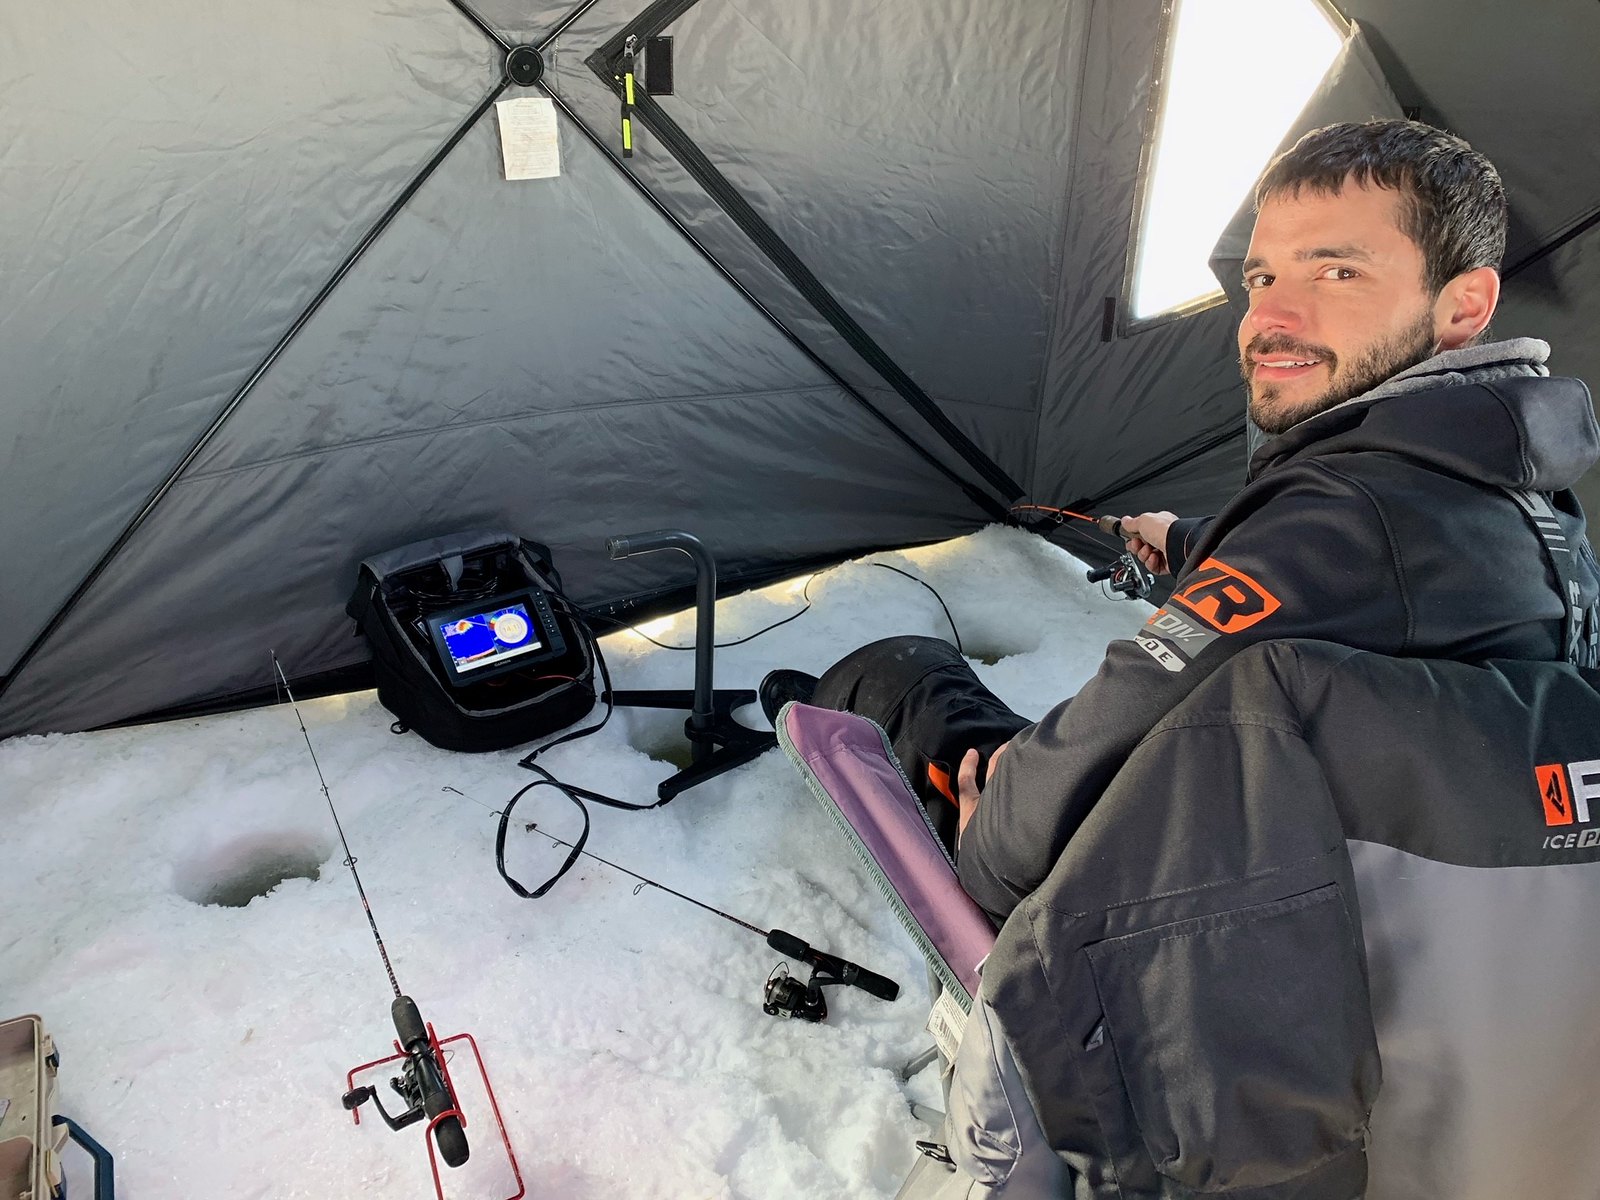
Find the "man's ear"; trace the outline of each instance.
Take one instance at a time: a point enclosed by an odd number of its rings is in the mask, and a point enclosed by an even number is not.
[[[1489,267],[1479,267],[1456,276],[1445,285],[1434,304],[1434,319],[1436,339],[1439,350],[1452,350],[1468,345],[1488,327],[1498,303],[1501,283],[1498,271]]]

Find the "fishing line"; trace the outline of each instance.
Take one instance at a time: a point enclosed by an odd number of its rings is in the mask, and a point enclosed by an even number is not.
[[[1155,574],[1129,549],[1128,542],[1138,536],[1124,528],[1120,519],[1107,515],[1094,517],[1061,507],[1032,504],[1017,504],[1008,509],[1008,515],[1014,517],[1023,512],[1040,512],[1053,519],[1056,526],[1064,526],[1068,520],[1078,520],[1095,526],[1101,533],[1122,540],[1122,553],[1109,565],[1090,569],[1086,577],[1088,582],[1099,582],[1107,598],[1146,599],[1155,588]]]
[[[769,932],[713,906],[586,850],[580,846],[558,838],[539,828],[536,822],[528,822],[523,825],[525,831],[539,834],[559,846],[574,850],[576,855],[600,863],[639,881],[632,893],[637,896],[645,886],[650,886],[686,901],[763,937],[767,937]],[[440,791],[456,794],[477,804],[499,817],[504,817],[505,813],[447,784]]]
[[[392,1089],[408,1106],[397,1116],[386,1111],[374,1086],[354,1086],[355,1069],[348,1076],[350,1087],[342,1096],[342,1106],[359,1120],[358,1110],[370,1100],[391,1130],[398,1131],[426,1119],[426,1132],[433,1134],[429,1149],[431,1163],[435,1144],[442,1159],[451,1168],[462,1166],[470,1157],[470,1147],[465,1132],[465,1124],[446,1064],[448,1060],[431,1025],[425,1022],[413,998],[402,993],[358,873],[348,842],[297,702],[275,651],[269,651],[277,678],[277,685],[289,698],[345,852],[344,864],[350,869],[394,994],[390,1012],[397,1037],[395,1058],[406,1060],[400,1074],[389,1081]],[[492,1088],[479,1058],[478,1067],[493,1103]],[[508,1141],[504,1144],[514,1172],[517,1166]],[[436,1166],[433,1173],[442,1198]],[[394,1059],[380,1059],[374,1066]]]

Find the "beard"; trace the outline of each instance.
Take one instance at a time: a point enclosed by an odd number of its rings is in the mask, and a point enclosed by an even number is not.
[[[1432,312],[1425,308],[1408,326],[1366,348],[1346,366],[1330,348],[1299,342],[1282,335],[1258,335],[1250,341],[1239,363],[1248,390],[1250,419],[1264,432],[1275,437],[1308,418],[1370,391],[1391,377],[1426,360],[1436,351]],[[1251,383],[1251,358],[1256,354],[1298,353],[1327,365],[1330,371],[1329,387],[1323,393],[1293,404],[1282,404],[1282,389],[1273,383],[1257,387]]]

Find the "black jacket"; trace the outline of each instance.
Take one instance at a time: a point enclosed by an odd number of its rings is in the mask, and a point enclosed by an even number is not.
[[[1600,1050],[1593,1028],[1600,959],[1590,952],[1592,915],[1600,901],[1600,695],[1570,666],[1512,660],[1476,665],[1380,656],[1326,644],[1278,640],[1235,655],[1140,740],[1046,879],[1014,910],[985,963],[980,992],[1026,1086],[1011,1101],[961,1115],[988,1136],[955,1134],[952,1150],[974,1175],[1025,1128],[1030,1102],[1044,1141],[1074,1175],[1070,1187],[1006,1190],[1005,1196],[1073,1195],[1078,1200],[1206,1198],[1244,1200],[1575,1200],[1596,1195],[1600,1149],[1592,1135]],[[951,1093],[953,1116],[988,1068],[963,1041]]]
[[[1600,433],[1586,387],[1574,379],[1528,377],[1442,387],[1337,407],[1304,422],[1257,450],[1246,487],[1213,519],[1184,531],[1190,542],[1171,598],[1132,640],[1112,642],[1101,670],[1072,701],[1058,706],[1012,742],[962,839],[958,862],[962,886],[1000,921],[1040,883],[1137,742],[1219,664],[1247,645],[1269,639],[1310,638],[1387,655],[1420,656],[1476,662],[1491,658],[1560,662],[1566,607],[1534,527],[1506,489],[1545,494],[1575,557],[1588,604],[1600,593],[1600,581],[1572,485],[1600,456]]]

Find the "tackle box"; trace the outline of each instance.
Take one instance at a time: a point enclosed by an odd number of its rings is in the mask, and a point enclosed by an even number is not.
[[[65,1200],[66,1190],[60,1155],[69,1137],[85,1148],[95,1161],[95,1200],[112,1200],[114,1184],[111,1156],[73,1122],[53,1111],[59,1056],[39,1017],[31,1014],[0,1022],[0,1200]]]

